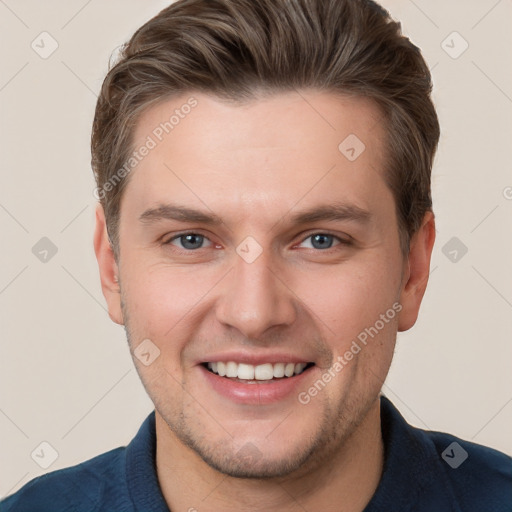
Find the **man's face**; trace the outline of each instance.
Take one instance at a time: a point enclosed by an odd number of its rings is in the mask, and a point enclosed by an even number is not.
[[[385,136],[378,108],[368,100],[310,91],[283,94],[241,105],[229,105],[204,94],[192,94],[198,104],[158,141],[154,130],[192,95],[166,101],[145,112],[136,128],[134,148],[142,146],[150,135],[157,143],[134,169],[121,203],[119,276],[121,285],[122,315],[132,351],[145,340],[152,342],[144,357],[149,361],[160,351],[159,356],[147,366],[134,357],[141,379],[156,407],[157,421],[169,425],[168,435],[188,446],[213,468],[230,475],[260,477],[283,476],[341,451],[347,438],[375,405],[390,364],[403,305],[407,266],[400,249],[394,199],[384,180]],[[208,370],[208,363],[230,363],[225,370],[244,379],[217,375]],[[309,364],[300,375],[280,377],[293,363]],[[109,299],[109,310],[115,319],[120,296]]]

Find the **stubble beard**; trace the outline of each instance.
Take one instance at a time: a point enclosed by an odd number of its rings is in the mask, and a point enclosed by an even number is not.
[[[342,452],[357,428],[363,421],[378,397],[380,390],[369,398],[356,395],[356,391],[347,388],[344,401],[336,407],[337,411],[333,415],[333,407],[325,400],[321,419],[315,432],[304,440],[295,443],[286,456],[276,459],[265,455],[252,443],[248,442],[237,449],[233,440],[227,433],[224,439],[213,444],[208,437],[201,428],[201,420],[214,421],[194,400],[186,390],[186,381],[180,382],[183,390],[182,397],[168,397],[165,389],[152,385],[159,379],[152,379],[150,384],[141,371],[142,366],[135,364],[143,385],[156,410],[168,426],[171,436],[198,455],[208,466],[221,474],[240,479],[275,480],[282,483],[290,478],[300,478],[322,467],[329,467],[335,454]],[[129,346],[132,352],[135,348],[133,344],[134,336],[126,302],[122,294],[121,305],[125,330]]]

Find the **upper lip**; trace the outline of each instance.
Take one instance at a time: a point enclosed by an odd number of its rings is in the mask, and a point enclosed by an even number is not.
[[[258,354],[238,351],[232,351],[230,352],[224,352],[204,357],[201,361],[197,361],[200,365],[209,362],[227,362],[231,361],[239,363],[249,364],[255,366],[267,363],[309,363],[313,360],[292,354],[271,352]]]

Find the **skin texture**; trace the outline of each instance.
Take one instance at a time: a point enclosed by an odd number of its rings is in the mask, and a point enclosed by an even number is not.
[[[379,393],[391,363],[397,333],[414,325],[427,282],[435,231],[433,213],[427,213],[419,231],[413,236],[408,256],[401,253],[394,199],[384,181],[385,131],[378,107],[367,99],[310,90],[277,94],[241,105],[231,104],[201,93],[192,94],[198,105],[137,165],[123,194],[120,227],[120,260],[116,262],[107,237],[102,207],[98,205],[95,245],[103,289],[112,321],[124,325],[132,352],[146,338],[160,349],[160,354],[148,367],[133,357],[140,377],[156,408],[157,446],[157,469],[162,492],[172,510],[225,511],[316,510],[361,511],[378,486],[384,460],[380,426]],[[209,387],[199,363],[230,349],[252,354],[283,352],[316,363],[297,391],[306,391],[348,350],[359,334],[377,322],[395,303],[401,310],[306,404],[300,403],[295,393],[275,403],[250,405],[235,403]],[[139,217],[146,210],[170,203],[220,217],[220,225],[164,219],[142,222]],[[161,102],[144,113],[138,123],[134,139],[136,148],[193,93]],[[300,211],[341,203],[367,212],[366,220],[319,220],[298,224],[291,222]],[[367,148],[352,162],[337,147],[350,134],[355,134]],[[249,264],[235,250],[250,235],[263,251]],[[189,233],[205,236],[202,247],[191,250],[176,236]],[[311,239],[314,234],[333,235],[331,248],[318,248]]]

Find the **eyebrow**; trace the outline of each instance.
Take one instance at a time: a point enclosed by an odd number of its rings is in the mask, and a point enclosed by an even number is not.
[[[291,217],[291,224],[298,225],[312,223],[322,221],[354,221],[363,224],[369,223],[372,213],[353,204],[333,203],[298,212]],[[163,220],[173,220],[191,223],[199,223],[212,226],[218,226],[223,223],[222,219],[217,215],[213,213],[208,213],[198,210],[172,204],[165,204],[157,207],[148,209],[140,215],[139,220],[145,224],[151,224]]]
[[[149,209],[145,211],[140,215],[139,220],[143,223],[148,224],[160,221],[161,220],[174,220],[184,222],[195,222],[215,226],[222,224],[222,219],[218,216],[212,213],[205,213],[201,211],[176,205],[168,204],[164,205],[159,205],[158,207]]]
[[[321,221],[354,221],[363,224],[368,223],[371,219],[371,214],[369,211],[355,205],[339,203],[334,203],[332,204],[324,205],[297,213],[291,217],[292,224],[306,224]]]

